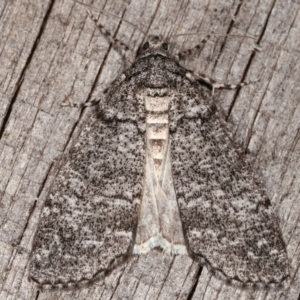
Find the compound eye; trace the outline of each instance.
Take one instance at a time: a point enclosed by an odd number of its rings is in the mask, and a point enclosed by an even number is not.
[[[149,47],[149,42],[147,42],[143,45],[142,49],[144,50],[147,50]]]
[[[162,47],[164,50],[168,50],[168,43],[164,43],[163,42]]]

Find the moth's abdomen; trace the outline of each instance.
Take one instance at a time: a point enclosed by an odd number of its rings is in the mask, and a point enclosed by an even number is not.
[[[134,253],[138,254],[145,253],[156,247],[161,247],[166,251],[175,254],[187,254],[177,202],[173,183],[172,174],[170,148],[170,137],[169,130],[170,116],[169,112],[174,95],[173,90],[167,90],[163,88],[147,88],[142,90],[136,95],[142,105],[144,105],[146,113],[146,131],[145,135],[146,145],[146,160],[144,182],[143,186],[144,188],[139,217],[136,241],[134,248]]]
[[[157,175],[159,177],[161,176],[162,166],[163,161],[165,157],[169,138],[169,120],[168,111],[171,97],[165,93],[163,89],[146,89],[145,105],[147,113],[146,120],[147,129],[146,134],[146,138],[149,143],[152,158],[153,158]]]

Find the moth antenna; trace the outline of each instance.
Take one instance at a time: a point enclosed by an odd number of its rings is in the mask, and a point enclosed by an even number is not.
[[[118,16],[114,14],[103,11],[105,10],[98,9],[90,5],[84,3],[80,1],[75,0],[76,3],[83,5],[99,12],[102,14],[107,16],[111,16],[120,20],[130,25],[141,32],[145,35],[147,33],[140,28],[131,22],[126,20],[126,19],[121,18]]]
[[[208,35],[213,35],[227,37],[231,37],[250,38],[255,40],[257,37],[250,35],[244,35],[228,34],[216,33],[212,33]],[[196,33],[186,33],[173,35],[169,38],[171,39],[174,38],[181,36],[198,35],[202,33],[203,34],[207,34],[207,32],[201,31],[200,31]]]

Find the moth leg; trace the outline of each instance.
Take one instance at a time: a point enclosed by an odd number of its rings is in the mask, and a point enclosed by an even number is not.
[[[202,40],[201,43],[190,49],[185,50],[180,52],[175,55],[175,57],[177,60],[181,60],[187,58],[189,56],[193,56],[197,53],[200,53],[203,49],[206,43],[209,36],[208,37]]]
[[[72,107],[83,108],[98,105],[101,101],[103,98],[103,96],[100,97],[96,99],[92,99],[84,103],[74,103],[73,101],[69,100],[64,101],[61,105],[62,106],[67,106]]]
[[[255,82],[259,80],[250,81],[246,81],[238,84],[229,84],[219,83],[213,79],[206,76],[207,75],[201,74],[197,75],[190,72],[188,72],[187,74],[186,72],[186,77],[193,81],[200,81],[204,82],[209,85],[212,89],[212,94],[214,94],[214,90],[217,89],[229,89],[231,90],[240,88],[244,86]],[[208,37],[202,40],[201,42],[202,43],[197,45],[193,48],[180,52],[176,55],[175,56],[176,59],[180,60],[193,55],[198,52],[198,53],[201,52],[205,45],[209,36]]]
[[[212,89],[212,94],[214,94],[214,90],[217,89],[230,89],[228,90],[238,89],[244,86],[258,81],[260,79],[255,80],[251,80],[247,81],[237,84],[229,84],[219,83],[213,79],[206,76],[207,75],[202,74],[196,75],[190,72],[186,72],[186,77],[192,81],[200,81],[204,82],[209,85]]]
[[[108,41],[112,46],[120,55],[122,57],[123,63],[123,69],[127,68],[127,67],[133,63],[134,59],[134,55],[133,53],[128,46],[118,39],[112,36],[110,32],[104,28],[105,27],[98,22],[98,21],[88,9],[87,12],[90,18],[96,25],[102,34]],[[126,58],[126,53],[128,53],[128,58]],[[125,53],[121,52],[124,51]]]
[[[61,106],[78,107],[82,107],[83,104],[80,104],[76,103],[69,99],[65,100],[61,103]]]

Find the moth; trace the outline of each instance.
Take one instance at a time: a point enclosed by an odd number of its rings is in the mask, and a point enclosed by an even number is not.
[[[202,262],[217,275],[231,283],[249,287],[274,287],[282,285],[289,277],[288,260],[277,217],[273,212],[270,201],[260,183],[256,182],[246,157],[236,145],[226,124],[214,103],[207,85],[214,87],[236,87],[217,84],[205,76],[197,76],[180,65],[177,58],[168,52],[168,43],[159,36],[151,36],[141,48],[133,64],[113,82],[83,125],[79,136],[69,153],[60,162],[62,166],[46,200],[33,247],[29,278],[41,289],[81,287],[104,275],[118,263],[126,260],[130,255],[148,253],[152,248],[159,247],[172,254],[187,255]]]

